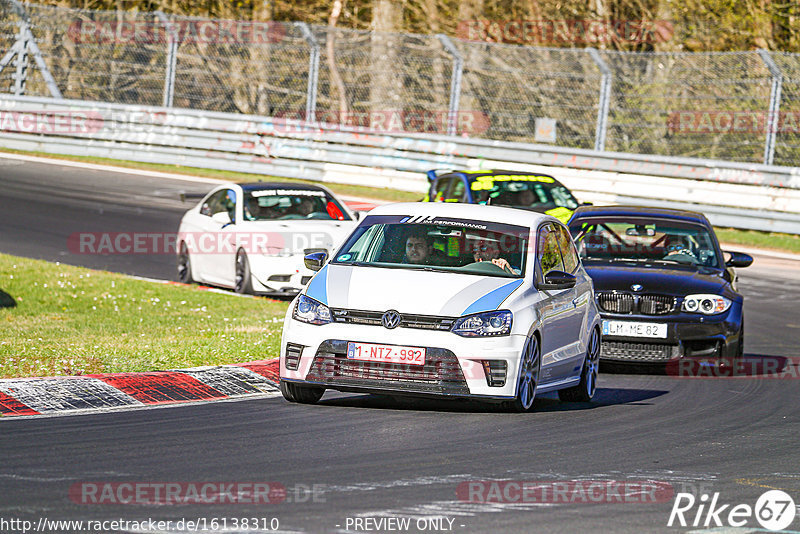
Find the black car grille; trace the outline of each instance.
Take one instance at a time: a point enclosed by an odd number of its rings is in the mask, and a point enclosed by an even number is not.
[[[449,331],[455,321],[455,318],[449,317],[431,316],[411,314],[401,314],[399,327],[420,329]],[[382,326],[381,318],[385,312],[380,312],[340,309],[332,309],[331,311],[335,322],[342,323],[376,326]]]
[[[651,362],[663,362],[680,356],[680,347],[676,345],[623,342],[615,342],[603,341],[601,345],[601,358],[608,359],[628,361]]]
[[[347,342],[339,340],[327,340],[321,344],[309,371],[306,377],[307,381],[333,385],[427,393],[456,394],[468,394],[469,390],[461,368],[454,353],[445,349],[427,348],[425,364],[421,366],[356,360],[347,358]]]
[[[672,313],[675,309],[676,305],[676,301],[675,297],[664,295],[633,295],[628,293],[606,292],[598,292],[596,296],[599,307],[604,311],[611,313],[624,314],[639,313],[645,315],[666,315]]]
[[[639,301],[639,308],[641,313],[645,315],[667,315],[674,311],[676,300],[674,297],[663,295],[643,295]]]
[[[625,314],[632,312],[634,300],[630,294],[612,293],[597,293],[597,301],[601,309],[607,312]]]

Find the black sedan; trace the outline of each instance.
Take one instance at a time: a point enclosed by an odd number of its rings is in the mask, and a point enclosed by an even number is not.
[[[602,359],[609,362],[672,363],[690,360],[726,367],[742,356],[744,335],[743,296],[737,291],[734,267],[747,267],[754,261],[749,255],[721,250],[712,226],[703,214],[693,212],[654,208],[618,206],[598,207],[579,207],[568,223],[585,267],[594,282],[595,295],[603,322]]]

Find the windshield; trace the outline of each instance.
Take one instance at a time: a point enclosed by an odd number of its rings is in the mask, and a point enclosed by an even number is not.
[[[720,268],[720,262],[714,240],[706,227],[696,224],[678,222],[670,219],[638,218],[581,218],[571,222],[570,230],[575,240],[581,258],[587,260],[595,260],[603,262],[626,261],[648,261],[692,265],[699,265]]]
[[[389,268],[439,271],[500,277],[520,278],[524,276],[529,229],[524,227],[495,223],[431,217],[385,216],[368,216],[346,242],[332,263]]]
[[[337,200],[324,191],[320,190],[263,189],[259,190],[245,191],[244,219],[250,221],[302,219],[351,220]]]
[[[537,210],[546,210],[558,207],[563,207],[573,210],[577,208],[579,204],[566,187],[555,182],[553,178],[548,176],[500,175],[492,176],[479,176],[471,185],[474,200],[479,203],[525,208]]]

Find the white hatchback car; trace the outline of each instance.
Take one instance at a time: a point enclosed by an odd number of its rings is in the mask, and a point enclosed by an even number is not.
[[[306,256],[307,266],[319,271],[290,306],[284,324],[280,356],[281,391],[288,401],[316,403],[327,388],[349,392],[371,392],[398,395],[436,395],[506,401],[515,411],[530,411],[536,393],[558,390],[561,400],[591,401],[596,389],[601,334],[592,283],[581,264],[567,228],[551,216],[516,209],[476,205],[407,203],[382,206],[371,211],[329,260],[324,252]]]
[[[313,252],[327,252],[338,246],[354,227],[356,216],[326,188],[302,183],[232,183],[216,187],[183,216],[177,237],[178,279],[184,283],[199,282],[233,289],[237,292],[276,295],[296,295],[315,273],[304,265],[304,256]]]

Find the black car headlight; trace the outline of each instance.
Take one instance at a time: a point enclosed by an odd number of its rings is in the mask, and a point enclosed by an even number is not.
[[[506,310],[487,312],[461,317],[457,320],[451,329],[452,332],[463,337],[476,337],[501,336],[510,334],[513,316],[511,312]]]
[[[693,294],[685,297],[682,306],[682,311],[690,313],[698,313],[708,315],[718,314],[727,311],[731,305],[731,301],[724,297],[712,294]]]
[[[305,295],[300,295],[297,300],[292,316],[296,320],[310,324],[321,325],[331,323],[331,313],[329,308],[323,304]]]

